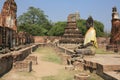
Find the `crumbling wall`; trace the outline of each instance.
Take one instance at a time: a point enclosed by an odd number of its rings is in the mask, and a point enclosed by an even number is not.
[[[10,70],[11,70],[11,69],[13,65],[13,63],[21,61],[23,61],[28,55],[32,53],[32,48],[35,48],[37,46],[38,48],[39,44],[34,44],[36,45],[33,45],[29,47],[22,49],[18,51],[14,51],[10,53],[4,54],[0,54],[0,77],[6,73]],[[32,63],[37,63],[36,59],[37,61],[36,57],[31,57],[29,58],[35,62]],[[26,63],[22,63],[23,65]],[[19,67],[18,65],[16,68]],[[25,66],[27,69],[26,65]],[[11,55],[11,53],[12,53],[12,54]],[[20,66],[21,66],[21,65],[20,64]]]
[[[52,36],[34,36],[35,43],[45,43],[50,42],[54,42],[55,39],[59,39],[58,40],[62,37]]]
[[[13,65],[13,69],[16,71],[20,71],[31,72],[32,70],[32,62],[30,60],[29,62],[25,61],[16,61]]]
[[[8,54],[4,55],[0,55],[0,77],[10,70],[12,67],[13,63],[13,59],[12,54]]]
[[[31,47],[27,47],[29,48],[26,48],[16,52],[13,54],[14,62],[18,61],[22,61],[23,60],[30,54],[31,54]]]
[[[28,56],[29,57],[25,58],[25,60],[21,61],[16,61],[13,65],[13,69],[16,71],[24,71],[27,72],[25,71],[30,72],[32,71],[32,65],[37,65],[38,64],[37,60],[37,56],[30,56],[32,55]]]

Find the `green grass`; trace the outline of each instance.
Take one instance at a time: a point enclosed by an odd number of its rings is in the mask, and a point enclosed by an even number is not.
[[[37,49],[37,52],[40,54],[44,54],[42,58],[43,60],[56,63],[61,64],[62,62],[62,61],[58,55],[56,55],[60,52],[56,52],[53,48],[49,47],[41,47]],[[74,80],[74,75],[78,73],[80,73],[80,71],[70,71],[63,69],[64,70],[60,70],[57,75],[46,76],[42,77],[42,80]],[[89,80],[104,80],[101,78],[97,75],[93,73],[89,73],[88,71],[83,71],[86,73],[90,75],[90,76]],[[96,52],[97,50],[97,54],[106,54],[107,52],[102,49],[97,49]]]
[[[62,60],[61,59],[58,55],[58,53],[56,53],[56,52],[53,48],[49,47],[40,47],[42,48],[38,48],[36,52],[38,52],[40,54],[44,54],[42,58],[42,60],[50,62],[59,63],[57,64],[62,64]]]
[[[46,54],[45,57],[44,55],[42,59],[45,61],[52,62],[60,64],[62,64],[61,58],[59,57],[57,57],[59,56],[54,53],[48,53],[50,54]]]
[[[105,80],[99,76],[98,75],[94,73],[90,73],[90,77],[89,80]]]
[[[38,49],[34,52],[38,52],[40,54],[48,54],[50,52],[56,52],[52,49],[54,48],[48,47],[41,47],[37,48]]]
[[[104,50],[106,49],[99,48],[95,50],[96,52],[96,54],[113,54],[115,52],[109,51]]]
[[[59,72],[60,73],[54,76],[48,76],[42,77],[42,80],[74,80],[74,75],[79,73],[81,72],[77,71],[72,71],[62,70]],[[84,73],[85,73],[90,75],[89,80],[105,80],[103,79],[97,75],[93,73],[89,73],[88,71],[84,71],[80,73]]]
[[[48,76],[42,77],[42,80],[73,80],[74,78],[74,74],[79,72],[77,71],[70,71],[64,70],[60,70],[58,74],[54,76]]]
[[[33,72],[17,72],[15,73],[21,76],[25,76],[28,77],[33,75]]]

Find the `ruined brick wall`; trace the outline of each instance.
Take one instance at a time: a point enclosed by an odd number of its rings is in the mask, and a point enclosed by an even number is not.
[[[34,44],[36,45],[33,45],[29,47],[23,49],[19,51],[12,52],[12,54],[10,53],[4,54],[0,54],[0,78],[2,76],[10,70],[11,70],[12,66],[13,68],[13,63],[18,61],[22,61],[30,54],[31,54],[32,49],[39,46],[39,44]],[[34,59],[32,56],[32,59],[36,60],[36,56]]]
[[[44,43],[45,41],[45,37],[43,36],[34,36],[35,43]]]
[[[11,69],[13,64],[13,58],[11,54],[7,54],[5,55],[0,55],[0,76],[2,76],[3,75]]]
[[[22,72],[20,71],[30,72],[30,62],[22,61],[18,61],[13,64],[13,68],[15,71],[19,71]],[[32,66],[32,65],[31,64],[31,66]]]
[[[27,48],[26,48],[16,52],[16,53],[13,54],[14,62],[18,61],[22,61],[23,60],[30,54],[31,54],[32,49],[33,48],[29,47]]]
[[[60,40],[59,39],[62,37],[54,36],[34,36],[35,43],[46,43],[50,41],[51,42],[52,42],[56,39]]]
[[[100,44],[108,44],[110,39],[109,37],[97,37],[97,43]]]
[[[110,40],[110,38],[108,37],[97,37],[97,41],[99,49],[100,48],[106,48],[106,45],[108,45]]]

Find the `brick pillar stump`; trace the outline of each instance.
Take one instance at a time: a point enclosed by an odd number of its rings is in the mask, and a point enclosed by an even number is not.
[[[90,75],[83,73],[79,73],[81,74],[75,74],[74,76],[74,80],[89,80]]]

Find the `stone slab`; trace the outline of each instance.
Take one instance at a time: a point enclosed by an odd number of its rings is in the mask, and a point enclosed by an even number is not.
[[[97,74],[98,74],[104,78],[106,79],[106,78],[110,78],[106,80],[109,80],[120,80],[120,78],[120,74],[116,74],[118,73],[114,71],[120,71],[120,55],[118,54],[104,54],[102,55],[98,54],[93,57],[86,57],[84,58],[85,62],[85,66],[91,69],[95,69]],[[119,76],[119,77],[118,77],[116,76]],[[116,78],[117,77],[118,78],[116,79]],[[108,76],[109,74],[109,77]]]
[[[110,80],[120,80],[120,72],[110,71],[106,72],[103,73],[106,75],[107,75],[107,79]]]

